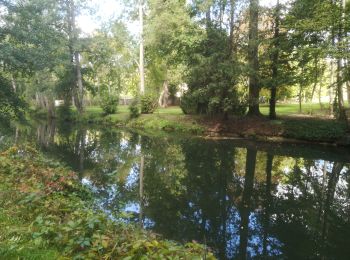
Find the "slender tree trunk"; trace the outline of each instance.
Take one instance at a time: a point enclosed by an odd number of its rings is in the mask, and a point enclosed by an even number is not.
[[[343,65],[343,61],[341,57],[338,57],[337,62],[337,94],[338,108],[339,112],[338,119],[347,123],[347,118],[344,104],[343,91],[342,73]],[[341,12],[341,22],[338,29],[338,35],[337,39],[339,44],[342,44],[344,40],[345,22],[345,0],[342,1]],[[344,52],[346,51],[341,47],[339,51]]]
[[[165,80],[163,84],[163,89],[159,98],[159,101],[158,102],[160,107],[164,108],[168,106],[169,96],[168,80]]]
[[[210,28],[211,24],[211,6],[209,5],[206,12],[206,29],[208,30]]]
[[[11,77],[11,81],[13,90],[16,94],[17,91],[17,87],[16,82],[12,74]]]
[[[322,83],[319,84],[318,99],[321,111],[322,109],[323,111],[323,106],[321,98],[322,96]]]
[[[258,40],[258,27],[259,5],[259,0],[250,0],[250,4],[249,13],[250,11],[249,20],[249,33],[248,52],[249,74],[249,105],[248,116],[261,116],[259,108],[259,90],[260,92],[259,83],[259,71],[258,48],[259,43]]]
[[[140,95],[144,95],[145,91],[145,84],[144,65],[144,37],[143,33],[144,28],[143,15],[143,0],[139,0],[139,13],[140,33],[140,52],[139,63],[140,83]]]
[[[337,97],[339,113],[338,118],[340,121],[344,121],[347,122],[346,112],[345,110],[343,94],[343,85],[341,77],[341,71],[342,67],[341,63],[341,59],[338,59],[337,62]]]
[[[227,1],[225,0],[223,1],[221,1],[220,6],[220,13],[219,17],[220,23],[220,28],[222,28],[224,18],[226,7]]]
[[[234,0],[230,0],[230,30],[229,39],[230,54],[232,55],[233,50],[234,38],[234,23],[235,7],[236,1]]]
[[[79,51],[75,49],[77,44],[78,38],[78,32],[76,26],[76,13],[74,0],[66,0],[67,7],[67,13],[68,33],[69,41],[68,46],[70,54],[72,68],[74,68],[74,73],[75,81],[72,87],[73,98],[74,100],[74,104],[80,114],[83,112],[83,95],[84,89],[82,79]],[[65,102],[71,99],[70,95],[66,93]]]
[[[333,59],[330,61],[331,65],[330,63],[331,75],[331,82],[329,90],[329,96],[330,100],[329,101],[330,114],[332,117],[334,113],[334,109],[333,104],[334,100],[333,89],[335,81],[334,76],[335,72],[334,74],[334,63]]]
[[[78,51],[75,51],[74,57],[75,56],[76,75],[77,84],[78,88],[77,92],[77,103],[78,101],[77,108],[79,113],[82,114],[84,109],[84,91],[82,79],[81,69],[80,60],[80,56]]]
[[[99,77],[96,77],[97,91],[98,97],[100,101],[101,97],[101,92],[100,87],[101,89]]]
[[[302,84],[299,84],[299,113],[302,113]]]
[[[350,104],[350,82],[348,82],[346,83],[347,91],[347,99],[349,106]]]
[[[272,120],[276,119],[276,99],[278,80],[278,73],[279,55],[279,51],[280,45],[279,41],[280,21],[280,7],[279,0],[277,0],[276,8],[275,13],[275,17],[274,40],[274,50],[272,56],[272,84],[270,92],[271,97],[270,98],[270,105],[269,116]]]
[[[316,56],[314,60],[314,64],[315,68],[314,83],[311,96],[311,102],[312,104],[313,100],[317,86],[319,80],[318,76],[319,78],[318,65],[318,57]]]

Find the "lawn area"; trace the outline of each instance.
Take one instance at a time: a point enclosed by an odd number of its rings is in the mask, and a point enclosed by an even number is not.
[[[321,110],[320,105],[316,103],[308,104],[302,104],[302,114],[315,115],[327,115],[329,111],[329,104],[323,104],[323,110]],[[276,109],[278,115],[282,116],[299,114],[299,104],[277,104]],[[158,108],[154,114],[165,115],[182,115],[183,113],[179,106],[172,106],[167,108]],[[86,108],[87,114],[94,116],[100,116],[103,114],[102,109],[98,106],[91,106]],[[118,106],[118,112],[114,115],[111,116],[111,118],[118,117],[117,114],[128,114],[129,112],[128,106],[124,105],[120,105],[122,106]],[[263,115],[269,115],[269,106],[266,104],[260,105],[260,109]]]
[[[301,114],[314,115],[318,115],[316,116],[323,115],[328,115],[329,111],[329,104],[323,104],[323,108],[321,111],[320,105],[317,103],[311,103],[307,104],[302,104],[302,112]],[[277,115],[280,116],[293,115],[300,114],[299,112],[299,104],[277,104],[276,109]],[[265,115],[269,115],[269,106],[270,105],[264,104],[260,106],[261,113]]]
[[[172,107],[164,108],[158,108],[155,113],[156,114],[162,114],[175,115],[179,115],[184,114],[179,106],[170,106]],[[86,111],[88,114],[95,115],[102,115],[103,113],[102,108],[98,106],[88,106],[90,107],[86,107]],[[120,105],[117,110],[117,114],[122,114],[129,113],[129,110],[127,105]]]

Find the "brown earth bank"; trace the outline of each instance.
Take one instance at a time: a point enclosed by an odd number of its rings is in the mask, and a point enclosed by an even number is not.
[[[231,118],[228,120],[217,119],[208,117],[204,117],[197,119],[197,123],[205,128],[204,132],[207,137],[218,138],[228,138],[236,137],[245,138],[268,141],[302,143],[320,143],[344,146],[350,145],[350,135],[344,123],[341,123],[333,119],[310,117],[302,117],[298,116],[294,117],[289,116],[287,117],[281,117],[277,120],[271,120],[266,117],[241,117]]]

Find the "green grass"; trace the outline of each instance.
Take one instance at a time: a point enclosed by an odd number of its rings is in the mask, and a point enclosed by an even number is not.
[[[172,107],[164,108],[158,108],[155,112],[155,114],[164,114],[175,115],[179,115],[184,114],[179,106],[170,106]],[[99,116],[103,115],[103,112],[101,107],[97,106],[90,106],[86,108],[86,113],[93,115]],[[117,113],[115,114],[128,114],[129,112],[128,106],[124,105],[120,105],[122,106],[118,106]]]
[[[128,121],[129,117],[129,111],[128,106],[122,105],[118,107],[117,113],[110,115],[106,116],[104,115],[101,107],[97,106],[92,106],[86,107],[85,114],[80,119],[75,108],[72,109],[78,121],[93,121],[93,122],[102,120],[103,121],[115,123]],[[319,116],[324,116],[328,115],[329,111],[329,104],[323,104],[323,108],[321,109],[320,105],[316,103],[311,104],[303,104],[301,115],[299,112],[299,104],[277,104],[276,111],[278,116],[308,115]],[[170,116],[179,116],[184,115],[180,107],[178,106],[173,106],[166,108],[158,108],[153,115]],[[260,106],[261,113],[267,116],[269,113],[269,106],[265,104]]]
[[[320,104],[316,103],[310,103],[308,104],[302,104],[302,109],[301,114],[310,115],[328,115],[329,111],[329,104],[323,104],[323,109],[321,109]],[[277,104],[276,107],[276,112],[278,116],[298,115],[299,114],[299,104]],[[260,106],[261,113],[265,115],[269,115],[269,106],[264,104]]]

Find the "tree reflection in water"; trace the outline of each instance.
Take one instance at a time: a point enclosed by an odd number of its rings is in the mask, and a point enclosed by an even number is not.
[[[349,170],[350,154],[345,149],[311,146],[274,145],[244,141],[215,141],[184,137],[162,136],[140,136],[135,133],[106,129],[63,127],[58,124],[40,126],[32,131],[16,131],[16,139],[36,142],[45,153],[66,163],[79,173],[83,182],[93,190],[96,197],[96,206],[108,213],[113,218],[121,218],[129,222],[141,223],[144,228],[151,229],[167,238],[182,242],[194,240],[208,245],[220,259],[243,259],[277,257],[296,259],[312,258],[335,259],[346,259],[350,254],[350,202]]]

